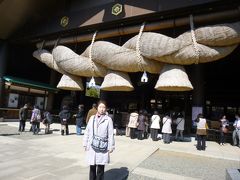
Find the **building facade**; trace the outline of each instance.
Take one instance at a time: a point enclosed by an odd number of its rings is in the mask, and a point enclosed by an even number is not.
[[[186,32],[191,31],[191,14],[193,18],[192,30],[202,27],[206,27],[221,24],[232,24],[240,22],[240,3],[236,0],[197,0],[193,1],[185,0],[180,1],[176,0],[167,1],[161,0],[142,0],[134,1],[130,0],[120,1],[107,0],[101,1],[92,0],[88,1],[67,0],[57,1],[48,1],[34,2],[27,0],[17,5],[7,1],[0,2],[1,17],[0,22],[6,24],[1,33],[0,54],[0,102],[1,108],[18,108],[28,101],[32,104],[36,104],[42,98],[43,104],[42,109],[59,109],[66,102],[74,108],[78,103],[85,103],[87,110],[96,99],[86,96],[87,83],[92,76],[82,78],[84,91],[55,90],[50,88],[56,87],[61,77],[61,73],[53,70],[33,57],[32,53],[38,49],[44,49],[52,52],[53,48],[61,45],[67,47],[77,54],[83,54],[90,45],[94,34],[97,30],[95,41],[106,41],[119,46],[125,46],[129,39],[139,34],[141,26],[145,23],[143,31],[157,33],[175,39]],[[192,91],[175,91],[167,90],[161,91],[154,89],[159,75],[147,72],[149,82],[141,83],[142,72],[128,72],[134,91],[100,91],[100,97],[107,100],[110,108],[115,112],[129,112],[136,109],[145,109],[150,113],[156,109],[162,114],[168,111],[173,112],[184,111],[187,121],[187,126],[191,127],[192,121],[198,113],[203,112],[210,120],[217,120],[221,114],[228,114],[230,119],[234,119],[234,114],[240,112],[240,86],[238,82],[238,73],[239,45],[240,33],[238,28],[235,46],[231,52],[215,61],[204,63],[197,62],[184,64],[186,72],[193,87]],[[43,87],[36,87],[33,82],[27,85],[22,82],[15,83],[19,89],[12,89],[13,85],[6,80],[8,76],[45,83]],[[9,101],[15,94],[26,99],[18,103],[13,107],[9,106]],[[100,86],[103,81],[103,77],[98,77],[97,81]],[[11,20],[12,16],[16,16],[15,20]],[[144,56],[148,54],[142,52]]]

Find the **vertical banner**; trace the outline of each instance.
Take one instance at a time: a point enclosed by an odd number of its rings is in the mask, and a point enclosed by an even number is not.
[[[36,101],[35,99],[36,103],[35,104],[41,109],[45,108],[44,107],[44,98],[42,97],[36,97]]]
[[[9,93],[8,106],[9,107],[13,108],[17,108],[18,106],[18,104],[19,94],[11,93]]]
[[[192,109],[192,126],[196,126],[195,119],[197,118],[198,114],[203,113],[203,107],[199,107],[193,106]]]

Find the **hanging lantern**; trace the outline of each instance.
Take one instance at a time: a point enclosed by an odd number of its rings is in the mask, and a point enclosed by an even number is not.
[[[96,85],[94,78],[95,77],[92,77],[89,83],[89,87],[92,88],[90,87],[95,87]]]
[[[193,87],[191,83],[188,78],[188,76],[185,71],[184,67],[179,65],[175,65],[165,64],[165,65],[161,71],[159,77],[159,78],[155,86],[156,91],[157,90],[164,91],[189,91],[193,89]]]
[[[148,79],[146,71],[145,70],[141,78],[141,82],[148,82]]]

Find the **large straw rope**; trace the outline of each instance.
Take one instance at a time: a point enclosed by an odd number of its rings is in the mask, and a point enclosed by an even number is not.
[[[52,51],[53,59],[46,53],[46,59],[51,59],[53,63],[45,62],[46,64],[64,74],[83,76],[92,76],[94,71],[94,76],[100,76],[102,77],[106,75],[106,69],[129,72],[147,71],[151,73],[159,73],[163,65],[161,62],[185,65],[196,63],[204,63],[214,61],[223,58],[232,52],[238,45],[240,41],[240,22],[229,24],[224,24],[202,27],[194,29],[192,20],[190,20],[191,30],[192,31],[184,33],[176,38],[172,38],[158,33],[144,32],[128,40],[122,47],[109,42],[101,41],[94,42],[94,37],[90,46],[80,55],[77,54],[68,48],[63,46],[58,46]],[[141,61],[139,61],[139,54],[141,57]],[[45,50],[41,50],[43,55]]]
[[[105,67],[98,63],[93,62],[90,58],[84,56],[80,56],[74,52],[70,49],[64,46],[56,46],[58,47],[54,48],[52,53],[53,55],[53,57],[59,67],[60,67],[65,71],[72,74],[79,76],[83,76],[87,77],[94,76],[98,77],[102,77],[106,75],[107,71]]]
[[[136,48],[136,53],[138,58],[138,62],[137,60],[139,67],[139,69],[142,71],[144,71],[144,69],[142,65],[143,63],[143,57],[141,55],[140,47],[140,43],[141,35],[142,35],[145,24],[146,23],[143,23],[140,29],[139,33],[137,37]]]
[[[200,57],[198,46],[195,35],[194,28],[193,16],[191,14],[190,16],[190,22],[191,34],[193,45],[195,51],[196,57],[197,60],[196,60],[195,64],[198,64],[199,62],[199,55]]]
[[[202,31],[195,30],[194,33],[190,33],[190,39],[186,38],[186,40],[181,37],[175,39],[161,34],[145,32],[141,34],[141,41],[139,41],[139,48],[142,58],[141,65],[139,68],[139,61],[138,54],[136,51],[137,47],[138,35],[127,41],[122,47],[112,43],[103,41],[98,41],[91,45],[91,50],[92,54],[91,58],[95,64],[93,65],[101,64],[109,69],[127,72],[147,71],[151,73],[158,73],[163,65],[156,62],[159,61],[174,64],[180,64],[184,65],[196,63],[202,63],[214,61],[223,58],[232,52],[237,46],[240,41],[240,32],[238,30],[240,22],[231,25],[231,26],[223,24],[214,26],[208,26],[208,28],[204,28],[204,31],[211,31],[212,28],[224,35],[227,42],[227,46],[223,46],[223,40],[220,41],[221,46],[217,46],[219,42],[217,33],[213,34],[216,38],[215,46],[209,46],[199,43],[197,37],[201,36],[197,34]],[[66,51],[62,52],[53,53],[54,58],[58,64],[61,67],[70,73],[83,76],[88,76],[87,72],[81,73],[77,73],[77,71],[82,72],[81,65],[83,61],[88,62],[90,51],[90,46],[80,56],[75,54],[75,57]],[[229,45],[228,36],[231,40],[235,36],[234,44]],[[64,59],[56,53],[63,53],[67,55]],[[201,34],[205,36],[200,39],[205,39],[204,43],[209,37],[204,33]],[[230,30],[226,30],[232,27],[238,31]],[[105,73],[99,74],[99,73],[95,76],[101,76]],[[225,27],[223,32],[221,32],[222,27]],[[210,37],[212,43],[214,38]],[[98,69],[96,66],[94,70]]]
[[[39,50],[34,51],[33,56],[40,61],[45,64],[52,69],[55,70],[60,73],[64,75],[63,76],[60,81],[58,85],[58,88],[63,89],[74,90],[79,91],[83,91],[84,89],[82,82],[82,81],[81,77],[75,76],[65,71],[58,66],[54,60],[52,54],[48,51],[43,49],[39,49]],[[61,86],[64,85],[64,87]]]
[[[90,62],[91,62],[92,76],[94,76],[95,69],[94,66],[94,62],[92,60],[92,48],[96,37],[97,31],[96,31],[93,36],[92,39],[90,46],[89,57]]]

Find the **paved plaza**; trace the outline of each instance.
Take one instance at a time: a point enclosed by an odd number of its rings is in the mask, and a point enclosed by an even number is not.
[[[226,172],[226,168],[235,168],[240,169],[240,148],[231,146],[229,143],[224,146],[220,146],[215,142],[207,142],[207,147],[206,151],[197,151],[195,146],[196,142],[194,138],[190,138],[190,142],[174,142],[170,144],[163,144],[163,141],[154,142],[150,139],[140,141],[135,139],[133,140],[124,136],[115,136],[116,145],[116,149],[111,155],[111,163],[106,166],[105,175],[105,180],[115,180],[128,179],[132,180],[139,179],[143,180],[162,179],[225,179]],[[83,136],[77,136],[75,133],[75,126],[70,126],[70,135],[66,136],[60,136],[60,124],[52,124],[51,129],[54,133],[45,135],[42,130],[39,135],[33,135],[28,131],[30,127],[28,121],[26,128],[27,132],[18,133],[18,122],[0,122],[0,180],[40,180],[44,179],[51,180],[88,180],[88,167],[85,162],[85,153],[82,144],[82,140]]]

